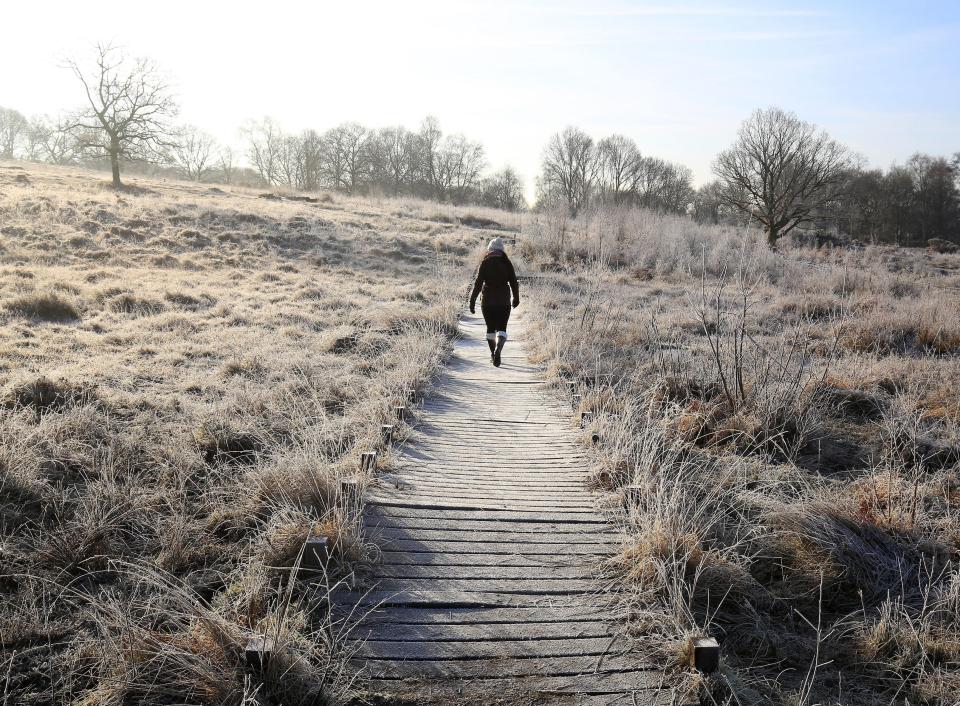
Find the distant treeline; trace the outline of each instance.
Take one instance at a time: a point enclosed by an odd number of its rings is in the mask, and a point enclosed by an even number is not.
[[[846,148],[785,110],[757,110],[741,127],[736,143],[719,154],[713,168],[719,179],[695,189],[688,167],[643,154],[633,139],[618,134],[598,139],[573,126],[551,136],[544,149],[533,208],[563,207],[574,216],[590,206],[615,204],[689,215],[702,223],[759,223],[773,245],[783,235],[830,240],[836,237],[902,245],[922,245],[933,239],[960,241],[960,151],[949,158],[919,154],[887,170],[862,168]],[[157,128],[150,150],[131,141],[131,148],[120,150],[124,169],[156,176],[175,176],[197,181],[311,191],[327,188],[353,194],[409,195],[431,200],[477,204],[514,211],[527,208],[522,178],[509,166],[490,173],[483,145],[460,134],[444,134],[437,119],[428,115],[416,130],[403,127],[370,128],[351,121],[329,129],[286,133],[271,117],[248,122],[240,129],[245,147],[243,156],[218,142],[212,135],[192,126]],[[16,110],[0,107],[0,157],[110,168],[109,146],[74,118],[27,118]]]
[[[351,121],[322,132],[310,129],[295,134],[287,133],[271,118],[247,122],[241,129],[248,166],[243,166],[234,150],[219,143],[213,136],[191,125],[169,130],[160,147],[137,159],[124,159],[125,170],[156,175],[172,174],[195,181],[268,187],[277,186],[306,191],[329,189],[361,194],[415,195],[422,198],[459,203],[472,202],[513,211],[526,208],[522,179],[509,165],[494,173],[486,173],[487,163],[483,146],[460,134],[444,135],[436,118],[430,116],[414,131],[401,126],[372,129]],[[69,118],[55,120],[45,117],[28,119],[16,110],[0,107],[0,158],[15,158],[59,164],[110,167],[104,154],[91,155],[85,148],[84,136]]]
[[[949,158],[916,153],[903,165],[893,165],[887,170],[854,167],[847,169],[837,195],[812,213],[804,231],[815,237],[828,238],[832,234],[871,243],[886,243],[900,245],[925,245],[933,238],[960,242],[960,151]],[[696,221],[713,223],[734,223],[749,220],[740,210],[730,206],[723,197],[725,185],[720,179],[703,186],[696,192],[690,211]]]

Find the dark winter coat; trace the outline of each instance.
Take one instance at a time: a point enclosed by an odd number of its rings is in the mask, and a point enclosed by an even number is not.
[[[498,250],[494,250],[487,253],[480,264],[470,300],[470,309],[474,309],[477,298],[482,293],[482,306],[510,306],[511,302],[510,296],[512,291],[514,306],[519,302],[519,287],[513,265],[505,253]]]

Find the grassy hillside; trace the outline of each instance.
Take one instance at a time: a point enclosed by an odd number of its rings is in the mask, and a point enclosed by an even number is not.
[[[356,475],[358,452],[380,446],[379,429],[412,388],[424,389],[447,349],[467,276],[462,264],[490,234],[465,225],[491,216],[408,201],[359,202],[324,194],[314,202],[262,198],[255,192],[173,182],[144,182],[117,194],[88,172],[4,163],[0,169],[0,572],[5,599],[0,607],[0,639],[5,703],[313,703],[347,697],[352,676],[343,669],[339,630],[325,619],[324,591],[376,552],[364,544],[339,489],[339,478]],[[328,581],[289,580],[305,538],[326,535],[335,546]],[[281,648],[264,682],[243,667],[243,647],[253,634],[273,634]]]
[[[914,703],[954,705],[960,677],[960,256],[881,248],[847,250],[767,249],[754,232],[697,226],[686,219],[610,209],[571,222],[564,215],[542,214],[527,224],[522,242],[525,255],[545,272],[535,300],[536,353],[558,381],[574,381],[575,409],[592,414],[586,429],[599,437],[595,484],[611,491],[611,506],[622,509],[629,542],[609,568],[610,578],[632,588],[627,608],[633,632],[660,664],[673,665],[697,689],[686,670],[685,637],[708,632],[722,641],[723,670],[705,685],[717,703],[838,704]]]

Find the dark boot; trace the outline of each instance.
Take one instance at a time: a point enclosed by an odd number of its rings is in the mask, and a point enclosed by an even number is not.
[[[504,337],[497,337],[496,345],[493,351],[493,362],[494,366],[499,367],[501,364],[501,356],[502,350],[505,344],[507,339]]]
[[[487,339],[487,342],[490,350],[491,358],[491,362],[495,362],[495,356],[496,344],[495,340]]]

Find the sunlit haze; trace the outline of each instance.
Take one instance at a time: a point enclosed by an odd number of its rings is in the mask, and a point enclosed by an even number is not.
[[[597,136],[618,132],[634,138],[643,152],[689,165],[698,184],[709,180],[713,155],[730,143],[741,120],[757,107],[778,105],[822,126],[877,167],[904,160],[916,150],[942,155],[960,149],[960,4],[949,2],[666,3],[630,2],[381,2],[207,3],[50,2],[12,3],[5,10],[0,103],[29,115],[75,108],[83,100],[77,82],[61,65],[65,56],[83,56],[95,41],[112,41],[132,55],[150,56],[168,73],[178,93],[182,118],[239,147],[238,128],[245,119],[271,115],[290,132],[309,127],[323,130],[350,119],[375,127],[402,123],[414,129],[426,114],[437,115],[445,132],[462,132],[484,144],[491,167],[513,164],[531,186],[548,135],[572,123]]]

